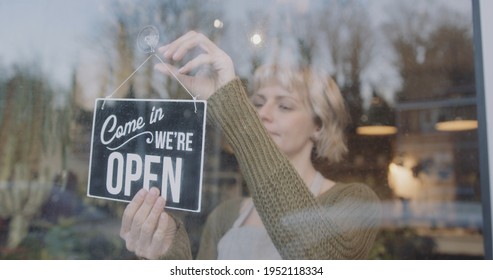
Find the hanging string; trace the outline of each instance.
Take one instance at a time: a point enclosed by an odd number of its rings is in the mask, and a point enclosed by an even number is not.
[[[137,67],[137,69],[128,76],[113,92],[104,99],[101,109],[102,109],[103,111],[106,100],[112,98],[113,96],[126,82],[140,69],[153,55],[150,55],[142,64]]]
[[[194,101],[195,114],[197,111],[196,100],[198,96],[194,96],[185,86],[180,80],[174,73],[160,57],[154,53],[152,54],[164,65],[167,70],[179,83],[186,91],[192,98]]]
[[[107,99],[108,99],[112,98],[115,93],[136,73],[139,69],[145,65],[150,58],[154,56],[155,57],[165,66],[167,70],[173,77],[185,90],[192,98],[194,101],[194,105],[195,113],[197,113],[197,109],[196,102],[197,96],[194,96],[186,87],[174,73],[161,58],[157,55],[155,53],[154,49],[152,49],[151,53],[144,62],[137,67],[136,70],[131,73],[114,91],[104,99],[101,109],[103,110]]]

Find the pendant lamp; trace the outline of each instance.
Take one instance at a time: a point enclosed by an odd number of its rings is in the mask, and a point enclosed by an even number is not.
[[[371,136],[385,136],[392,135],[397,133],[397,128],[395,125],[395,115],[394,111],[383,98],[376,93],[374,91],[369,109],[361,116],[360,123],[355,132],[360,135]]]

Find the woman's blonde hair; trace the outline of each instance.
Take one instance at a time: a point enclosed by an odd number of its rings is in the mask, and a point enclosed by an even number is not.
[[[296,68],[277,65],[262,65],[255,72],[253,80],[253,88],[254,92],[265,86],[270,85],[274,83],[281,86],[290,92],[300,94],[303,101],[311,110],[314,122],[320,129],[319,137],[315,141],[315,157],[318,159],[326,159],[330,162],[339,162],[347,151],[345,132],[347,126],[349,122],[349,116],[345,102],[337,85],[333,79],[320,71],[316,71],[308,67]]]

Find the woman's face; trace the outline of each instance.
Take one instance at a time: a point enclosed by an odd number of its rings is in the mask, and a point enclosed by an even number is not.
[[[315,135],[317,128],[313,120],[311,111],[304,103],[299,94],[289,92],[281,86],[275,84],[260,88],[252,97],[253,104],[256,108],[265,127],[274,141],[289,158],[293,159],[301,155],[310,156],[313,145],[311,138]]]

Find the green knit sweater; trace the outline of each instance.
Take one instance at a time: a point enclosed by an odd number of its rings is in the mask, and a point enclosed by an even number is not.
[[[363,184],[337,184],[326,192],[315,198],[284,154],[280,151],[269,136],[250,101],[240,80],[235,79],[217,91],[208,101],[208,121],[220,126],[230,144],[233,148],[256,208],[269,235],[281,256],[285,259],[361,259],[366,258],[374,242],[378,229],[380,214],[380,206],[378,198],[372,190]],[[231,201],[222,204],[210,214],[202,235],[198,258],[215,259],[217,255],[217,244],[221,238],[232,225],[239,213],[240,201]],[[183,226],[179,223],[177,235],[165,258],[189,258],[191,254],[187,235]]]

